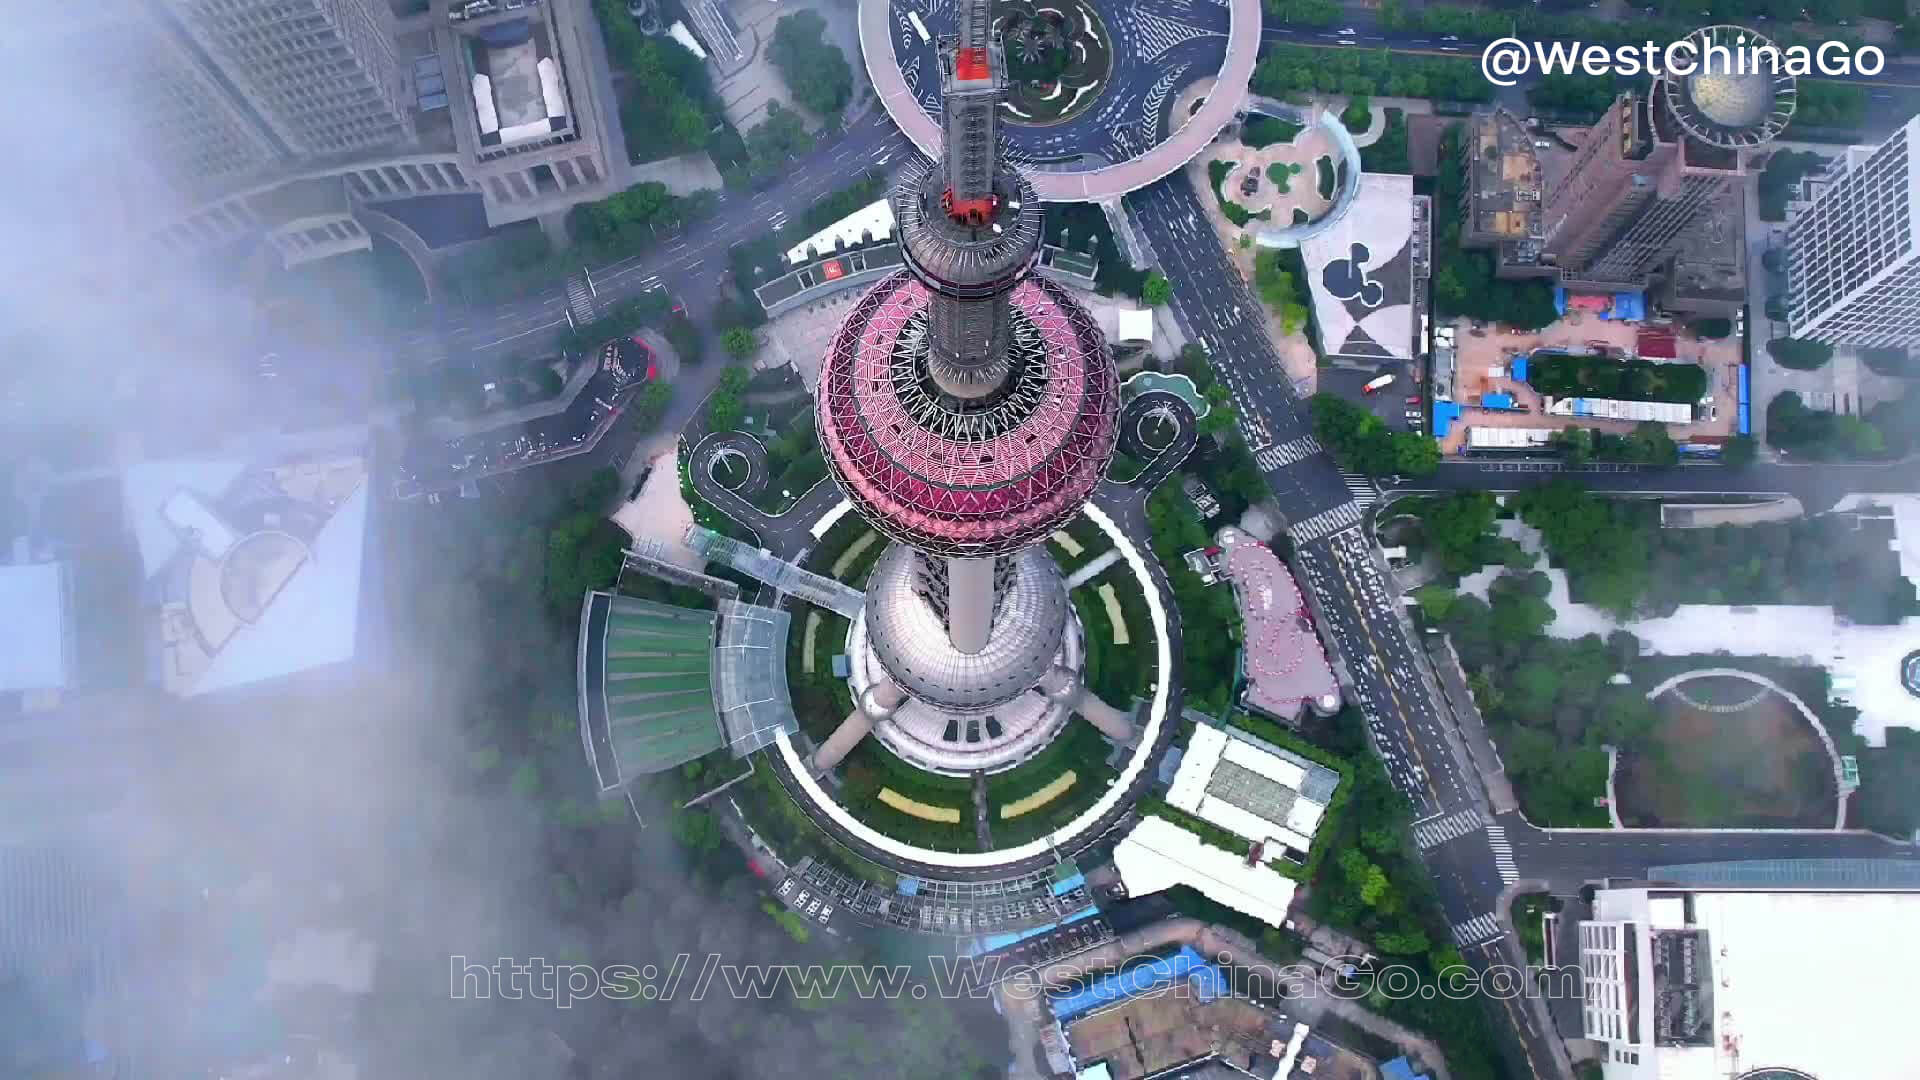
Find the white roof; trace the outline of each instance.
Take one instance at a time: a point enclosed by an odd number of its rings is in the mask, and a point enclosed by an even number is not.
[[[1685,904],[1682,898],[1675,896],[1648,899],[1648,924],[1655,929],[1679,929],[1685,927]]]
[[[474,100],[478,125],[482,134],[490,134],[499,130],[500,124],[491,90],[491,81],[487,76],[476,73],[472,79],[472,95]]]
[[[790,264],[798,265],[818,256],[829,254],[835,249],[837,242],[850,246],[862,243],[865,233],[877,238],[893,235],[895,224],[890,202],[884,197],[860,209],[806,239],[788,250],[786,257]],[[815,254],[809,254],[810,247]]]
[[[1822,1078],[1912,1076],[1911,1052],[1897,1035],[1912,1019],[1905,981],[1920,964],[1920,935],[1911,931],[1920,921],[1920,894],[1868,892],[1700,892],[1693,895],[1695,925],[1707,930],[1713,974],[1713,1007],[1716,1015],[1713,1076],[1737,1075],[1746,1063],[1791,1068]],[[1840,982],[1823,990],[1808,986],[1808,961],[1824,957],[1845,972]],[[1739,1051],[1737,1060],[1726,1051],[1735,1044]]]
[[[1297,793],[1307,773],[1292,761],[1275,756],[1212,725],[1198,725],[1190,739],[1167,795],[1168,804],[1249,840],[1259,842],[1276,840],[1300,852],[1307,851],[1326,807]],[[1272,821],[1206,791],[1222,760],[1237,765],[1295,793],[1285,821]]]
[[[1300,242],[1321,339],[1329,353],[1339,354],[1356,326],[1374,343],[1395,359],[1410,359],[1413,345],[1412,270],[1410,261],[1403,260],[1393,272],[1399,280],[1386,282],[1387,265],[1411,245],[1413,237],[1413,177],[1405,175],[1362,173],[1353,205],[1333,227]],[[1326,270],[1331,263],[1350,263],[1357,247],[1365,250],[1366,261],[1355,269],[1380,288],[1378,299],[1368,302],[1363,291],[1337,297],[1329,291]],[[1316,183],[1310,174],[1294,181]],[[1349,307],[1350,299],[1361,314]]]
[[[676,20],[669,28],[667,35],[694,54],[697,58],[704,60],[708,59],[708,54],[689,30],[683,21]]]
[[[1518,428],[1470,426],[1468,430],[1469,445],[1475,447],[1522,448],[1546,445],[1557,429],[1535,428]]]
[[[185,692],[189,696],[245,685],[309,669],[347,661],[353,657],[358,639],[360,584],[370,487],[363,482],[339,507],[310,544],[312,554],[290,578],[256,622],[241,628],[216,655],[200,679]]]
[[[166,565],[180,548],[181,538],[168,524],[161,510],[176,492],[183,489],[214,499],[224,494],[246,467],[236,462],[152,462],[130,466],[123,477],[122,490],[124,516],[133,532],[146,576],[150,576]]]
[[[1117,310],[1118,340],[1124,342],[1138,341],[1151,342],[1153,338],[1154,322],[1151,311],[1144,309],[1134,309],[1122,308]]]
[[[543,103],[549,118],[554,118],[566,115],[567,111],[563,81],[559,65],[551,56],[540,60],[536,66],[541,87]]]
[[[71,676],[70,640],[63,563],[0,566],[0,611],[7,613],[0,636],[0,691],[46,690],[67,686]]]
[[[1690,404],[1581,397],[1546,398],[1545,413],[1552,415],[1645,421],[1651,420],[1666,423],[1690,423],[1693,419],[1693,408]]]
[[[1296,884],[1263,863],[1249,867],[1243,859],[1231,853],[1202,843],[1197,837],[1163,818],[1147,816],[1116,846],[1112,861],[1130,895],[1141,896],[1183,884],[1222,904],[1274,926],[1284,923]]]

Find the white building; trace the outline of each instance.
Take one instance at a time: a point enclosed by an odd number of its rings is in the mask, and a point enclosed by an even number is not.
[[[1338,773],[1236,730],[1201,724],[1193,733],[1167,795],[1168,804],[1264,847],[1269,857],[1291,852],[1296,861],[1304,858],[1338,782]]]
[[[1831,178],[1813,203],[1795,215],[1788,229],[1789,322],[1794,336],[1838,345],[1877,346],[1920,344],[1920,250],[1915,224],[1920,217],[1920,181],[1912,160],[1920,134],[1920,117],[1914,117],[1878,147],[1855,147],[1846,154],[1840,175]]]
[[[1813,860],[1668,868],[1693,886],[1601,889],[1594,898],[1594,918],[1580,926],[1580,960],[1584,981],[1583,1021],[1586,1037],[1602,1044],[1605,1080],[1832,1080],[1893,1080],[1914,1075],[1910,1053],[1898,1038],[1910,1011],[1900,982],[1920,959],[1920,936],[1909,932],[1920,912],[1920,882],[1878,883],[1872,860]],[[1649,873],[1664,881],[1661,867]]]
[[[1271,864],[1275,859],[1303,862],[1340,778],[1338,773],[1236,729],[1198,725],[1182,755],[1166,797],[1166,804],[1250,842],[1255,848],[1248,858],[1209,844],[1173,821],[1148,815],[1116,846],[1113,862],[1131,896],[1140,896],[1183,884],[1224,905],[1276,926],[1284,922],[1296,885]]]

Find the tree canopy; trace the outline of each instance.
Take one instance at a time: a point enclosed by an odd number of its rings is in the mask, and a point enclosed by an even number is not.
[[[609,61],[626,80],[619,111],[628,152],[635,161],[649,161],[699,149],[707,143],[710,125],[709,112],[717,112],[703,61],[671,37],[643,35],[621,0],[594,0],[594,9],[605,38]]]
[[[1832,347],[1817,341],[1784,337],[1774,337],[1767,342],[1767,353],[1781,366],[1797,370],[1816,370],[1826,365],[1832,357]]]
[[[1173,289],[1168,279],[1157,270],[1149,273],[1142,284],[1141,301],[1150,306],[1161,306],[1171,301]]]
[[[797,103],[822,117],[833,118],[848,104],[852,89],[852,71],[840,48],[824,39],[825,20],[818,12],[804,9],[782,17],[776,22],[769,47],[769,59],[782,76]]]
[[[1437,445],[1430,437],[1418,433],[1392,431],[1374,414],[1330,393],[1318,393],[1311,400],[1315,435],[1333,454],[1342,467],[1373,476],[1395,473],[1417,476],[1428,475],[1437,470],[1440,458]]]

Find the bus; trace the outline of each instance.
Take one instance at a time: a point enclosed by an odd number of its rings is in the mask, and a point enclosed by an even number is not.
[[[908,19],[924,45],[931,42],[930,34],[918,12],[909,11]]]
[[[1392,384],[1395,380],[1395,374],[1389,373],[1377,377],[1366,384],[1363,388],[1363,393],[1369,395]]]

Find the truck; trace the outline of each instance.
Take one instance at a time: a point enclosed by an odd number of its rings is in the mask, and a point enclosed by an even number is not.
[[[1371,394],[1392,384],[1395,380],[1395,374],[1390,373],[1379,376],[1368,382],[1363,388],[1363,394]]]

